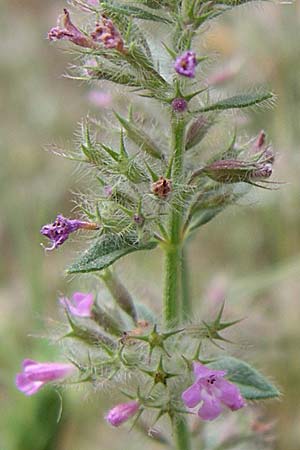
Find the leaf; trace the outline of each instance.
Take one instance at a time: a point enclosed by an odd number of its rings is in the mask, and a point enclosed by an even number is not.
[[[172,23],[172,21],[163,16],[159,16],[143,9],[135,6],[123,5],[115,4],[111,5],[106,2],[101,2],[100,5],[104,10],[109,8],[110,12],[117,14],[121,14],[127,17],[130,16],[139,19],[147,20],[166,23]]]
[[[126,120],[124,117],[115,112],[115,116],[119,121],[126,131],[129,138],[144,151],[153,157],[157,159],[162,159],[163,156],[160,149],[155,143],[143,130],[138,127],[131,121]]]
[[[190,226],[189,227],[189,231],[191,232],[200,227],[206,224],[212,220],[218,214],[223,211],[224,207],[215,207],[217,208],[212,208],[207,210],[203,210],[194,216]]]
[[[67,273],[83,273],[96,271],[100,271],[108,267],[117,260],[130,253],[141,250],[150,250],[155,248],[158,242],[151,241],[144,243],[138,242],[136,234],[132,232],[121,236],[112,234],[102,236],[99,240],[98,240],[88,249],[84,252],[82,256],[67,269]]]
[[[266,103],[274,98],[274,94],[270,92],[265,92],[267,93],[256,94],[236,95],[232,97],[219,101],[215,103],[202,108],[198,112],[204,112],[222,110],[243,108],[257,105],[262,103]]]
[[[200,115],[191,123],[187,131],[186,136],[186,143],[185,147],[187,151],[188,150],[195,146],[199,144],[206,135],[209,130],[214,123],[215,116],[209,115],[208,116]]]
[[[276,387],[263,375],[244,361],[231,357],[225,357],[208,364],[209,367],[218,370],[226,370],[227,372],[226,378],[236,384],[239,388],[243,397],[249,400],[258,400],[262,399],[275,398],[280,396],[280,393]]]

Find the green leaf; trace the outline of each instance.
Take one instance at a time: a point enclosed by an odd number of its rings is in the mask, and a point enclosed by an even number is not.
[[[267,93],[254,94],[238,95],[219,101],[215,103],[202,108],[198,112],[204,112],[221,110],[234,109],[244,108],[257,105],[263,103],[267,104],[270,103],[270,100],[274,99],[274,94],[269,92],[265,92]]]
[[[161,160],[163,156],[159,147],[155,143],[143,130],[138,127],[131,121],[126,120],[124,117],[115,112],[115,116],[119,121],[126,131],[129,138],[144,151],[153,157]]]
[[[226,378],[238,386],[244,398],[250,400],[258,400],[262,399],[275,398],[280,396],[280,393],[276,387],[263,375],[244,361],[231,357],[225,357],[208,364],[209,367],[218,370],[226,370],[227,372]]]
[[[130,253],[141,250],[150,250],[155,248],[158,242],[150,241],[143,243],[138,242],[136,234],[132,232],[121,236],[112,234],[102,236],[99,240],[98,240],[88,249],[84,252],[82,256],[67,269],[67,273],[83,273],[96,271],[100,271],[108,267],[117,260]]]
[[[190,124],[186,134],[186,143],[185,147],[187,151],[188,150],[197,145],[202,141],[211,127],[215,121],[215,115],[200,115]]]
[[[221,212],[223,211],[224,207],[215,207],[217,208],[212,208],[207,210],[203,210],[194,216],[192,221],[189,227],[189,231],[191,232],[200,227],[206,224],[212,220],[217,215]]]
[[[147,20],[166,23],[172,23],[172,21],[167,18],[163,16],[159,16],[143,9],[135,6],[127,5],[113,4],[105,2],[101,2],[100,5],[105,11],[109,7],[110,12],[123,15],[127,17],[130,16],[139,19]]]

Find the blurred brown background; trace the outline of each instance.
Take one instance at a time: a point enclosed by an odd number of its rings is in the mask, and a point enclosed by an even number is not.
[[[91,87],[62,77],[71,61],[71,56],[46,40],[47,30],[56,23],[56,18],[64,5],[63,1],[1,1],[0,6],[0,87],[1,91],[0,118],[0,194],[1,204],[0,227],[1,250],[0,271],[0,399],[1,403],[0,450],[79,450],[141,448],[139,441],[126,431],[112,431],[103,421],[103,410],[111,404],[108,393],[100,395],[77,388],[64,396],[62,420],[57,423],[60,405],[59,395],[47,388],[35,397],[26,398],[14,387],[14,377],[24,357],[46,360],[56,359],[59,355],[57,346],[47,340],[48,330],[58,320],[57,305],[58,292],[72,292],[79,282],[62,277],[63,269],[78,247],[77,243],[67,243],[62,250],[46,256],[40,246],[39,228],[54,218],[58,211],[70,216],[73,207],[71,191],[80,189],[81,179],[77,175],[74,164],[45,151],[45,146],[54,142],[70,148],[73,134],[80,119],[89,112],[98,118],[105,117],[106,110],[92,102],[89,94]],[[240,69],[229,83],[241,89],[260,83],[267,84],[278,96],[276,107],[266,111],[251,111],[238,118],[240,132],[249,138],[265,128],[278,155],[273,179],[287,182],[278,191],[253,190],[247,202],[227,211],[199,233],[191,251],[191,279],[196,313],[210,314],[213,302],[224,295],[231,316],[248,318],[240,325],[236,336],[241,340],[239,354],[255,364],[275,380],[284,394],[281,400],[263,404],[262,413],[268,420],[276,420],[274,449],[279,450],[299,450],[300,434],[300,304],[300,152],[300,4],[296,1],[292,4],[272,4],[238,8],[210,28],[203,45],[221,58],[213,70],[233,64]],[[143,301],[159,303],[160,256],[157,251],[151,257],[142,255],[129,257],[118,265],[121,275],[125,273],[128,285]],[[155,448],[149,439],[143,443],[144,449]],[[82,277],[83,289],[88,283]]]

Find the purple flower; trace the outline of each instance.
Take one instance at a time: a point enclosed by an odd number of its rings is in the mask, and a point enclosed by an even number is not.
[[[115,49],[120,52],[124,52],[124,43],[122,38],[119,32],[111,20],[102,15],[101,22],[97,23],[95,30],[91,35],[92,39],[96,42],[102,42],[105,48],[110,49]]]
[[[226,371],[213,370],[206,367],[198,362],[193,362],[193,368],[196,381],[191,386],[182,393],[182,398],[185,404],[189,408],[195,408],[200,402],[201,405],[198,411],[198,416],[204,420],[213,420],[221,414],[224,405],[233,411],[241,408],[245,406],[245,402],[241,395],[237,386],[225,379]]]
[[[106,420],[112,425],[116,427],[120,426],[121,424],[125,422],[129,419],[136,414],[139,408],[139,403],[136,401],[129,401],[131,402],[123,403],[119,404],[110,410],[106,416]]]
[[[60,380],[71,374],[76,368],[71,364],[63,363],[55,363],[51,362],[41,363],[29,359],[25,359],[22,364],[23,372],[16,375],[16,385],[18,389],[26,395],[30,396],[34,394],[45,384],[49,382],[56,381]]]
[[[172,101],[171,105],[174,112],[179,112],[177,113],[183,112],[187,109],[187,105],[188,105],[187,101],[183,98],[176,98]]]
[[[94,302],[94,297],[92,293],[88,293],[88,294],[80,292],[75,292],[72,297],[71,300],[66,297],[60,298],[60,303],[68,310],[69,310],[72,315],[82,317],[91,317],[91,312]]]
[[[51,224],[44,225],[40,231],[42,234],[50,239],[52,243],[51,247],[46,248],[46,250],[52,250],[56,248],[65,242],[68,238],[69,234],[80,229],[96,230],[100,227],[95,223],[88,222],[75,219],[68,219],[61,215],[58,215],[55,221]]]
[[[195,70],[197,63],[196,55],[194,51],[187,51],[182,54],[182,55],[178,56],[175,62],[174,67],[177,73],[184,76],[191,78],[195,77]]]
[[[97,46],[91,37],[89,37],[82,33],[71,21],[69,11],[64,7],[63,15],[58,17],[58,23],[57,27],[52,27],[48,33],[48,39],[52,41],[64,39],[62,40],[68,40],[79,46],[89,48],[97,48]],[[60,22],[62,22],[63,28],[60,27]]]

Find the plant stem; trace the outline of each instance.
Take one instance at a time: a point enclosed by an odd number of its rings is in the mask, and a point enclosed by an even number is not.
[[[185,319],[189,317],[191,313],[191,309],[190,288],[190,277],[189,275],[188,256],[187,250],[186,245],[186,243],[182,250],[182,275],[181,273],[182,281],[181,285],[182,293],[182,313],[183,319]]]
[[[165,268],[164,289],[163,312],[164,321],[167,326],[178,324],[182,317],[182,309],[179,303],[179,293],[181,281],[182,247],[182,208],[180,205],[180,200],[177,193],[173,191],[173,197],[172,201],[168,227],[169,241],[165,251]],[[183,168],[184,137],[185,125],[184,119],[173,114],[172,117],[172,156],[173,160],[172,173],[172,185],[175,187],[182,182]]]
[[[168,230],[169,238],[168,245],[165,246],[165,262],[163,312],[164,322],[166,326],[171,326],[179,324],[182,319],[183,313],[183,304],[181,296],[182,278],[182,253],[183,249],[182,234],[182,226],[183,210],[180,197],[179,186],[182,182],[183,174],[183,166],[185,126],[185,121],[183,117],[177,116],[173,112],[172,119],[172,149],[171,158],[173,159],[172,170],[172,184],[174,189],[169,218]],[[186,419],[180,415],[173,417],[173,432],[175,444],[177,450],[190,450],[191,448],[189,431],[187,426]]]
[[[181,416],[176,418],[173,422],[173,431],[175,443],[178,450],[189,450],[191,449],[190,438],[190,434],[187,426],[186,419]]]

